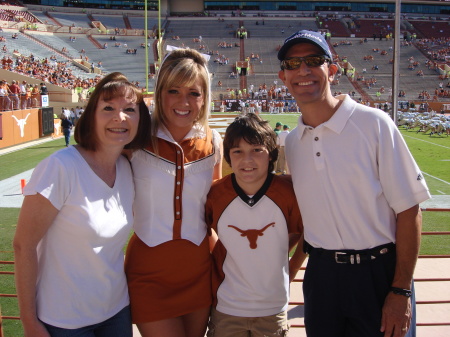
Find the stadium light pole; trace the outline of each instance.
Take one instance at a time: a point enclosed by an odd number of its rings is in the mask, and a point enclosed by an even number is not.
[[[148,80],[149,74],[149,67],[148,46],[148,12],[147,14],[148,8],[148,0],[144,0],[144,12],[145,10],[144,17],[144,32],[145,38],[144,36],[145,46],[145,64],[146,84],[146,93],[150,92],[149,91],[149,78]]]
[[[161,55],[162,51],[162,43],[161,24],[161,0],[158,0],[158,42],[157,46],[158,50],[158,64],[160,67],[162,59]]]
[[[401,0],[396,0],[395,7],[395,17],[394,40],[394,60],[393,67],[392,90],[392,118],[396,126],[398,123],[397,119],[398,103],[399,81],[399,71],[400,49],[400,36],[401,14]]]

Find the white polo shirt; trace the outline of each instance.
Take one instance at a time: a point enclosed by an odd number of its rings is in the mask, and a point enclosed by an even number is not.
[[[286,158],[292,174],[295,191],[302,215],[305,232],[305,240],[313,246],[332,250],[341,249],[367,249],[390,242],[395,242],[396,214],[430,198],[428,188],[420,171],[395,124],[385,112],[356,103],[347,94],[336,97],[343,102],[331,119],[315,128],[305,125],[300,115],[298,126],[286,138]]]

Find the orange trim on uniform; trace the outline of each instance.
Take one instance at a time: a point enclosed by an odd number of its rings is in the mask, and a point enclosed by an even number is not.
[[[203,159],[209,155],[214,153],[214,145],[212,141],[212,133],[210,131],[205,138],[192,138],[186,139],[177,144],[158,138],[158,148],[159,156],[165,160],[174,163],[176,170],[174,185],[174,192],[173,209],[174,213],[173,234],[173,240],[181,239],[182,213],[182,193],[183,189],[185,165]],[[150,145],[145,149],[153,153],[154,153],[153,147]]]

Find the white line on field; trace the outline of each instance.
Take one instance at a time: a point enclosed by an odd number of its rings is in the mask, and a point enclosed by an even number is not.
[[[446,181],[431,175],[427,173],[422,171],[422,173],[432,178],[440,181],[446,184],[450,185],[450,182],[448,182]]]
[[[413,138],[413,139],[422,141],[433,145],[440,146],[445,148],[450,149],[450,147],[445,146],[440,144],[438,144],[425,140],[415,137],[408,135],[404,135],[404,137],[406,137]]]

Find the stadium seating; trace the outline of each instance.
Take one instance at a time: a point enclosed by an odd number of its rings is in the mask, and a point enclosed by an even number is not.
[[[391,32],[394,26],[393,19],[351,15],[341,17],[327,16],[317,19],[311,15],[281,17],[260,17],[256,15],[244,17],[234,17],[224,14],[217,17],[169,17],[161,22],[165,32],[163,53],[166,45],[194,48],[212,57],[208,67],[213,75],[212,86],[215,98],[226,95],[231,89],[243,89],[241,86],[282,85],[278,78],[279,64],[277,50],[285,38],[299,29],[330,30],[332,37],[330,42],[339,65],[343,66],[342,59],[346,58],[356,71],[353,83],[343,74],[332,86],[336,93],[355,93],[355,98],[385,101],[390,100],[392,83],[393,40],[385,40],[386,33]],[[31,31],[25,32],[44,43],[44,47],[33,39],[24,44],[15,43],[7,38],[8,49],[18,49],[25,55],[32,53],[40,57],[66,49],[64,56],[57,52],[58,59],[80,58],[80,51],[84,51],[90,62],[101,65],[102,72],[121,71],[133,81],[138,81],[143,87],[147,80],[145,76],[145,54],[143,32],[144,18],[134,12],[124,16],[122,10],[117,13],[68,13],[56,11],[46,12],[34,10],[30,13],[40,21],[52,24],[54,19],[64,26],[53,34],[37,35]],[[439,72],[425,66],[430,48],[421,44],[422,52],[415,45],[402,43],[399,67],[400,71],[399,88],[407,95],[401,99],[417,100],[421,91],[428,91],[432,96],[439,83],[444,81],[446,85],[449,79],[439,79]],[[439,32],[450,36],[450,27],[446,21],[433,21],[413,19],[402,23],[402,27],[416,33],[418,37],[439,37]],[[231,76],[237,62],[247,58],[250,65],[245,78]],[[149,38],[149,60],[150,70],[158,60],[153,47],[155,40]],[[108,31],[106,35],[90,27],[93,20],[101,22]],[[242,26],[247,30],[247,38],[242,40],[236,37],[236,30]],[[152,16],[148,21],[148,30],[157,29],[158,19]],[[419,64],[412,70],[408,69],[409,61],[412,57]],[[62,28],[73,26],[82,28],[73,34]],[[76,75],[88,78],[93,76],[77,69]],[[154,85],[154,76],[148,80],[150,92]],[[366,79],[376,82],[369,87]],[[3,36],[11,36],[6,29]],[[371,56],[372,60],[365,60],[364,56]],[[378,35],[382,32],[383,36],[381,42]],[[423,76],[417,76],[418,71],[423,72]],[[382,94],[377,97],[376,92],[381,90]],[[375,41],[372,33],[378,34]],[[259,58],[251,58],[252,53]],[[380,55],[383,49],[386,55]],[[114,29],[119,28],[119,35]],[[363,76],[364,80],[356,81]],[[375,64],[379,70],[373,69]]]

